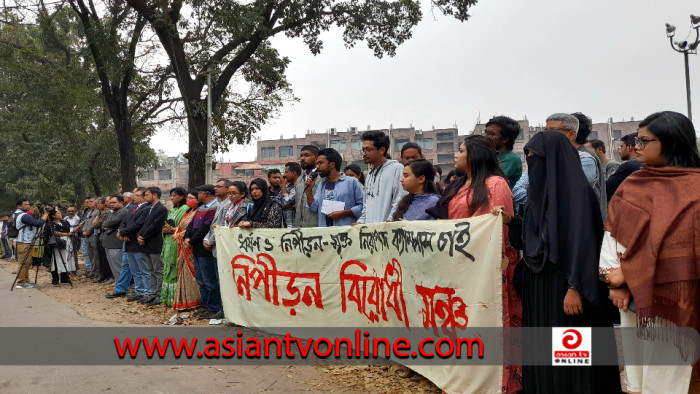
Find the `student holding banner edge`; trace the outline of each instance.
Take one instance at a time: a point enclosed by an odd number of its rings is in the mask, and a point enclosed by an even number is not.
[[[458,178],[448,185],[443,196],[434,208],[427,210],[431,215],[440,219],[454,219],[469,218],[490,213],[498,214],[502,209],[505,222],[513,215],[512,193],[500,167],[494,142],[485,136],[471,135],[465,138],[454,158],[455,169],[467,172],[465,176]],[[520,259],[518,251],[510,245],[507,227],[504,223],[502,250],[504,261],[502,266],[503,282],[502,296],[503,310],[503,327],[520,327],[522,323],[522,305],[513,285],[515,268]],[[503,392],[512,393],[523,389],[522,366],[504,366],[503,385]]]

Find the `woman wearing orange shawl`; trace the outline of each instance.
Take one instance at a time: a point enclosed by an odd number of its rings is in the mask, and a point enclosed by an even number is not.
[[[173,308],[180,311],[194,309],[200,306],[200,291],[194,275],[192,248],[183,241],[183,236],[194,215],[194,213],[198,205],[197,198],[197,192],[191,191],[187,194],[186,203],[190,209],[183,217],[180,221],[177,227],[177,231],[173,235],[173,239],[178,246],[177,265],[177,282],[173,304]]]
[[[652,327],[670,326],[700,328],[698,301],[700,294],[700,158],[698,154],[696,134],[692,122],[682,114],[666,111],[651,115],[641,122],[636,145],[639,161],[645,165],[626,179],[611,199],[600,260],[600,274],[606,278],[610,288],[610,297],[621,312],[622,325]],[[688,393],[692,365],[657,365],[629,366],[625,367],[629,391]],[[657,360],[658,356],[645,354],[645,360]]]

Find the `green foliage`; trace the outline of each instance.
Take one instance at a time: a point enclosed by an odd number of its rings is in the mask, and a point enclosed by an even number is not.
[[[1,210],[13,209],[15,198],[22,196],[35,201],[76,201],[76,195],[117,192],[120,187],[120,166],[116,135],[109,116],[105,110],[90,55],[81,43],[79,26],[70,10],[64,9],[52,15],[41,14],[37,25],[3,24],[0,28],[0,180]],[[140,130],[137,134],[137,161],[143,164],[155,163],[155,153],[147,146],[146,133]]]
[[[270,44],[270,38],[281,33],[293,38],[301,38],[313,54],[319,54],[323,46],[320,34],[335,25],[343,29],[343,40],[348,48],[363,40],[378,58],[395,55],[397,47],[410,38],[412,29],[422,18],[421,4],[420,0],[283,0],[279,1],[267,0],[127,0],[155,31],[170,61],[187,112],[190,141],[190,185],[203,182],[205,134],[202,93],[205,88],[206,75],[210,72],[214,81],[211,95],[214,108],[214,149],[224,152],[232,142],[245,143],[288,101],[296,100],[285,74],[290,59],[282,57]],[[462,21],[469,19],[468,9],[478,0],[430,0],[431,6]]]

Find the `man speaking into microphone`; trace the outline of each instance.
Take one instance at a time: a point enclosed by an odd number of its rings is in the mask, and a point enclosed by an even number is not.
[[[308,178],[316,180],[311,191],[314,195],[321,180],[316,171],[316,162],[319,152],[319,148],[313,145],[305,145],[300,152],[300,163],[302,170],[302,174],[297,180],[295,184],[296,194],[300,198],[305,195],[305,184]],[[309,210],[308,206],[304,203],[296,203],[296,212],[295,227],[314,227],[318,226],[318,216]]]
[[[306,185],[313,186],[318,189],[315,194],[307,187],[305,196],[310,210],[318,214],[318,227],[325,227],[351,225],[360,217],[363,207],[363,192],[361,184],[356,178],[340,173],[342,157],[335,149],[327,148],[319,152],[316,164],[316,171],[324,180],[317,188],[313,179],[308,179]]]

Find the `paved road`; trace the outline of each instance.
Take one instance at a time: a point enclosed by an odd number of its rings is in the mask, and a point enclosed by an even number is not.
[[[275,392],[308,391],[309,387],[297,382],[309,382],[320,383],[329,380],[327,375],[313,367],[262,366],[258,367],[203,366],[174,367],[170,366],[0,366],[0,393],[30,392],[35,393],[66,393],[87,392],[132,393],[213,392]],[[97,322],[83,318],[76,311],[35,289],[17,289],[9,291],[14,275],[0,268],[0,327],[77,327],[116,326],[112,323]]]

